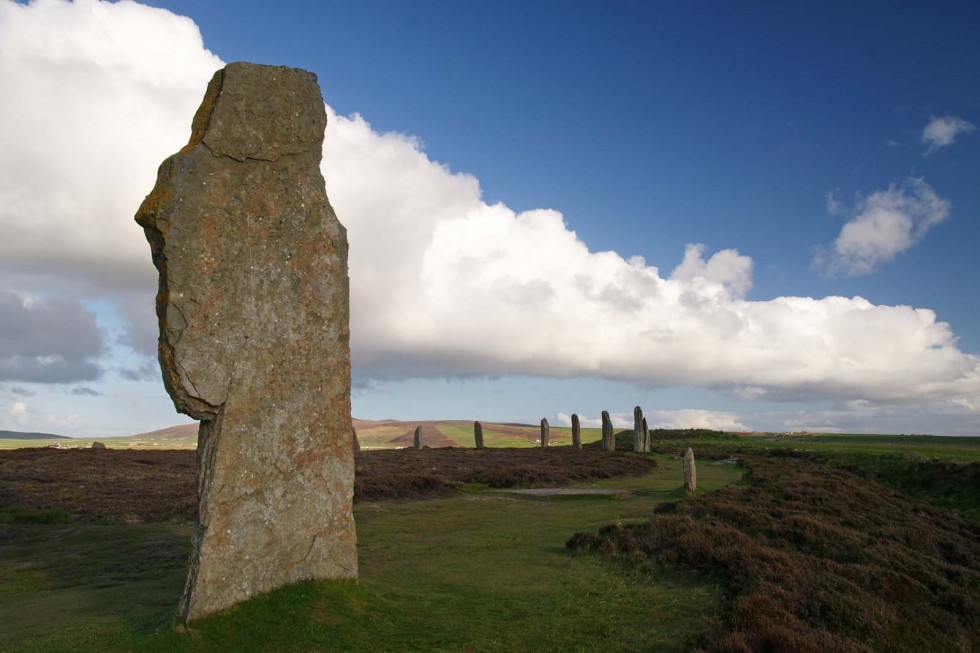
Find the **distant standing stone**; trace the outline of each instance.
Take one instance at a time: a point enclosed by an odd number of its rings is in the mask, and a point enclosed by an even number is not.
[[[643,452],[643,430],[642,426],[643,416],[642,408],[639,406],[634,407],[634,429],[633,452]]]
[[[189,621],[224,609],[257,594],[305,579],[357,578],[357,550],[352,508],[354,460],[351,436],[348,251],[347,234],[329,205],[320,166],[326,117],[323,99],[314,74],[291,68],[232,63],[216,73],[194,118],[189,144],[161,164],[155,185],[137,212],[136,220],[144,229],[160,279],[156,304],[160,333],[158,348],[164,383],[177,409],[201,421],[198,439],[198,512],[180,615]]]
[[[102,442],[94,441],[91,445],[92,450],[93,449],[99,449],[103,450],[107,449],[106,445]]]
[[[615,436],[610,416],[608,411],[603,410],[601,414],[602,428],[602,447],[604,451],[611,452],[615,451]]]
[[[413,446],[414,450],[421,450],[422,447],[421,442],[421,427],[417,426],[414,431]]]
[[[475,445],[478,450],[484,448],[483,430],[482,425],[479,421],[474,421],[474,429]]]
[[[546,418],[542,418],[540,428],[540,439],[541,447],[548,447],[550,434],[549,424]]]
[[[358,437],[355,429],[352,429],[352,433],[353,447],[354,453],[360,453],[360,445]]]
[[[581,436],[580,417],[576,414],[572,414],[571,420],[572,440],[572,448],[580,450],[582,447]]]
[[[650,452],[651,448],[650,438],[650,434],[646,417],[643,417],[642,422],[642,427],[643,449],[644,452]]]
[[[693,495],[696,492],[697,484],[697,474],[694,454],[690,446],[685,452],[683,459],[684,465],[684,485],[686,490]]]

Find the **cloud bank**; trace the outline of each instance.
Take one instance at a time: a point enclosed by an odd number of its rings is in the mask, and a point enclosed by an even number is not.
[[[920,178],[909,178],[899,185],[893,184],[886,190],[876,192],[858,202],[854,217],[843,226],[839,235],[831,247],[818,253],[815,259],[816,264],[832,274],[858,275],[869,274],[921,241],[929,230],[949,218],[951,204],[938,196],[930,185]],[[845,212],[841,204],[829,193],[827,198],[828,212],[839,216]]]
[[[0,290],[0,381],[13,381],[43,383],[66,383],[95,379],[102,373],[95,360],[103,351],[102,337],[96,325],[94,314],[76,301],[56,298],[40,299],[19,295],[6,290]]]
[[[502,204],[488,205],[481,200],[478,181],[429,160],[413,138],[375,132],[363,118],[329,114],[323,169],[332,203],[348,228],[351,245],[352,343],[357,373],[369,377],[487,374],[531,374],[556,377],[595,376],[657,384],[752,388],[755,397],[776,396],[860,397],[885,401],[975,393],[980,387],[979,360],[958,350],[953,332],[930,310],[899,306],[877,306],[859,297],[781,297],[766,301],[747,301],[743,295],[751,286],[752,259],[729,249],[707,256],[704,245],[688,245],[683,262],[667,276],[638,256],[626,258],[615,252],[591,252],[554,210],[543,209],[517,213]],[[862,204],[860,220],[883,223],[893,218],[907,219],[910,238],[917,238],[946,215],[948,207],[919,179],[871,196]]]
[[[939,149],[952,145],[958,136],[970,133],[976,129],[975,125],[961,118],[951,115],[939,117],[933,117],[923,130],[922,135],[922,142],[925,147],[924,154],[928,155]]]
[[[329,112],[323,167],[328,194],[349,234],[354,368],[358,379],[523,374],[558,377],[592,376],[663,385],[683,384],[734,389],[753,397],[853,397],[885,402],[963,399],[980,396],[980,359],[959,350],[953,332],[931,310],[900,306],[877,306],[859,297],[784,297],[750,302],[753,261],[732,248],[710,253],[705,244],[688,244],[681,264],[667,274],[635,252],[591,251],[554,209],[519,212],[482,201],[478,180],[430,160],[412,136],[375,132],[363,117]],[[153,185],[156,165],[186,142],[190,119],[219,60],[205,48],[192,21],[130,2],[39,0],[27,5],[0,0],[0,80],[18,101],[0,103],[0,171],[1,271],[10,291],[36,273],[53,296],[67,279],[85,278],[93,293],[113,301],[128,325],[128,341],[151,355],[153,271],[147,246],[131,215]],[[920,179],[869,196],[834,247],[844,265],[872,268],[903,250],[948,214],[948,206]],[[690,415],[675,415],[662,423],[699,423]]]

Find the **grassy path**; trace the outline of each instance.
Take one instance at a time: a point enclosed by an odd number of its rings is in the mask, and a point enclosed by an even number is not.
[[[591,651],[676,650],[720,604],[716,585],[676,573],[639,574],[598,556],[569,554],[563,544],[574,532],[647,518],[656,502],[681,498],[679,461],[659,455],[661,466],[645,477],[609,479],[586,486],[628,490],[621,496],[538,497],[507,494],[471,487],[451,497],[416,502],[365,502],[356,506],[361,574],[360,583],[303,583],[258,598],[217,617],[202,620],[180,633],[171,628],[173,606],[182,586],[189,526],[182,524],[87,525],[83,524],[0,525],[0,650],[299,651]],[[740,469],[702,464],[698,478],[704,491],[741,480]]]

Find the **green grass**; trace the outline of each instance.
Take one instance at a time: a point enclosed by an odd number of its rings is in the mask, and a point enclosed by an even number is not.
[[[722,598],[715,583],[679,572],[639,573],[602,557],[567,553],[563,543],[576,531],[592,530],[611,522],[633,522],[647,518],[657,503],[682,497],[680,460],[656,455],[662,465],[645,477],[605,479],[587,486],[629,490],[616,496],[538,497],[509,494],[474,486],[447,498],[409,502],[368,502],[356,505],[361,582],[309,582],[287,587],[180,630],[172,628],[174,606],[182,588],[190,527],[185,524],[0,524],[0,650],[282,651],[301,650],[342,651],[575,651],[680,650],[685,640],[702,628],[702,617],[715,615]],[[732,466],[699,465],[700,490],[741,482],[741,470]],[[635,618],[640,605],[645,619]]]

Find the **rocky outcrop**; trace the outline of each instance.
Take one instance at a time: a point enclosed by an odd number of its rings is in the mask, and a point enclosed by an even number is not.
[[[302,579],[357,577],[355,529],[351,510],[354,470],[351,440],[348,250],[346,232],[329,205],[319,167],[326,117],[315,75],[301,70],[237,62],[216,73],[193,121],[190,143],[160,166],[156,185],[135,216],[145,231],[160,278],[157,307],[160,330],[159,354],[165,385],[178,410],[200,420],[198,451],[198,516],[180,615],[189,620],[219,611],[251,596]]]

